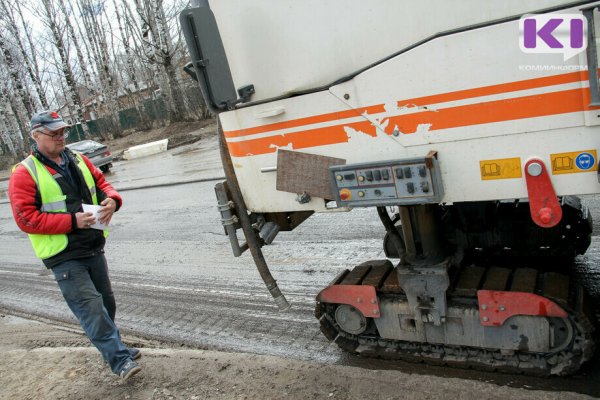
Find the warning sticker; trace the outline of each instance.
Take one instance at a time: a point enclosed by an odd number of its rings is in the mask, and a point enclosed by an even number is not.
[[[522,176],[520,158],[511,158],[491,160],[486,160],[480,161],[480,171],[482,180],[508,179],[515,178],[521,178]]]
[[[597,154],[596,150],[585,150],[583,151],[573,152],[553,154],[550,155],[553,175],[598,171]]]

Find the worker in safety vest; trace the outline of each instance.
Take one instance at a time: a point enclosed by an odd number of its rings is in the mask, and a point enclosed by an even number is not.
[[[34,141],[30,155],[13,169],[9,185],[9,196],[15,221],[20,229],[28,234],[36,256],[52,271],[64,298],[90,340],[97,348],[115,373],[126,380],[141,370],[134,360],[142,354],[138,349],[129,349],[121,340],[119,332],[114,322],[116,306],[103,249],[108,232],[91,226],[97,223],[107,225],[122,203],[121,197],[105,179],[101,171],[93,165],[89,159],[66,148],[65,141],[70,127],[55,111],[45,111],[33,115],[31,122],[31,136]],[[92,212],[83,212],[82,204],[101,205],[97,221]]]

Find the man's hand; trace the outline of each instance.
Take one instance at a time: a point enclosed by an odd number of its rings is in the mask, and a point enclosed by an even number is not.
[[[106,225],[110,223],[112,216],[116,209],[117,205],[116,201],[111,198],[107,198],[101,202],[100,205],[103,206],[99,211],[99,222]]]
[[[91,225],[95,223],[96,221],[92,213],[88,212],[79,212],[75,214],[77,223],[77,228],[82,229],[89,229]]]

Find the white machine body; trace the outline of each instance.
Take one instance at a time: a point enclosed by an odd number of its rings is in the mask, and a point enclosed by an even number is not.
[[[436,151],[443,191],[442,203],[528,198],[524,166],[532,158],[543,160],[557,195],[599,194],[598,159],[600,144],[600,106],[593,102],[587,68],[589,51],[579,51],[574,54],[522,51],[522,16],[549,10],[558,17],[567,14],[581,15],[582,5],[568,8],[568,2],[557,0],[527,0],[500,2],[483,2],[474,0],[417,2],[405,0],[375,1],[340,0],[318,1],[219,0],[210,2],[223,42],[235,87],[253,83],[255,90],[248,105],[218,114],[242,193],[250,212],[272,212],[305,210],[330,211],[324,198],[312,196],[307,203],[299,203],[297,194],[276,190],[278,149],[339,158],[349,164],[425,157],[430,151]],[[597,10],[594,15],[596,31],[600,25]],[[585,44],[600,49],[598,40]]]

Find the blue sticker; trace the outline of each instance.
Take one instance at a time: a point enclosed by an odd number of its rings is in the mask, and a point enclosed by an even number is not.
[[[582,170],[588,170],[592,168],[595,164],[595,159],[593,155],[589,153],[585,152],[584,153],[580,153],[576,158],[575,162],[577,167]]]

